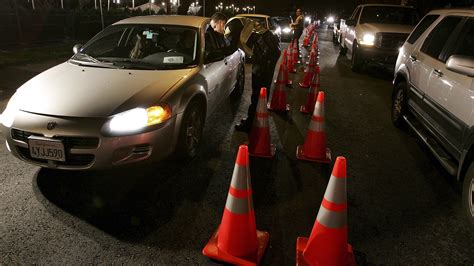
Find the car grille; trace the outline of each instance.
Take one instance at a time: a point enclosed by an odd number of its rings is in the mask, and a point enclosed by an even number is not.
[[[70,166],[85,166],[91,164],[96,157],[92,154],[71,154],[69,149],[94,149],[98,147],[99,143],[99,138],[91,137],[76,137],[56,136],[53,138],[61,140],[64,145],[65,150],[66,154],[66,162],[55,162],[59,165]],[[28,137],[33,136],[44,136],[41,134],[24,131],[16,129],[11,129],[11,135],[14,140],[22,141],[28,144]],[[35,158],[31,157],[29,149],[21,147],[17,147],[18,150],[21,156],[28,160],[40,163],[47,163],[47,160]]]
[[[405,41],[408,37],[409,34],[393,33],[378,33],[377,36],[377,41],[376,45],[378,48],[387,49],[397,49],[402,46]]]

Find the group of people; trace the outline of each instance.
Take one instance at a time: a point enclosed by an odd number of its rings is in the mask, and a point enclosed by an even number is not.
[[[243,50],[247,56],[253,58],[252,71],[252,85],[251,102],[247,114],[247,118],[242,119],[234,128],[238,131],[249,132],[252,126],[255,115],[259,97],[260,89],[263,87],[270,88],[272,81],[275,67],[280,55],[280,51],[279,40],[267,29],[247,18],[243,17],[235,17],[228,19],[224,14],[217,12],[211,18],[211,26],[214,31],[224,35],[228,45],[225,49],[226,54],[230,54],[239,48]],[[296,9],[296,20],[291,25],[294,31],[294,38],[297,43],[303,32],[304,26],[303,27],[304,20],[301,9]]]

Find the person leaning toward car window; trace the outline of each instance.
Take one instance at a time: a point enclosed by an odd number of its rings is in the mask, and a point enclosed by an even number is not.
[[[224,49],[225,54],[230,54],[239,48],[245,52],[247,56],[253,59],[252,70],[252,87],[251,102],[247,114],[247,118],[241,119],[243,120],[234,127],[238,131],[249,132],[251,128],[256,111],[260,89],[265,86],[269,91],[272,82],[275,66],[280,54],[279,40],[272,32],[260,25],[247,18],[241,17],[234,17],[228,20],[224,14],[217,12],[211,18],[211,26],[215,31],[224,35],[228,44]]]
[[[290,24],[291,27],[294,31],[294,36],[292,41],[295,40],[299,48],[299,40],[303,32],[304,28],[304,18],[302,14],[302,10],[298,8],[296,11],[296,18],[293,23]]]

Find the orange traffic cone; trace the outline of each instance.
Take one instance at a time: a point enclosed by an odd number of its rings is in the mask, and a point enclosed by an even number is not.
[[[264,253],[268,243],[269,233],[256,230],[255,214],[253,206],[251,181],[249,167],[248,146],[241,145],[238,152],[230,187],[222,219],[221,224],[202,251],[205,256],[228,263],[239,265],[255,265],[259,263]]]
[[[300,108],[300,112],[303,113],[308,114],[313,112],[314,110],[314,106],[315,106],[318,93],[319,86],[319,67],[317,67],[316,70],[317,75],[314,75],[311,84],[310,88],[308,90],[306,105],[302,105]]]
[[[299,48],[297,44],[296,40],[294,40],[294,44],[292,48],[293,48],[293,58],[294,64],[296,64],[300,63],[299,60]]]
[[[310,58],[309,63],[304,72],[305,72],[304,78],[303,81],[298,83],[301,88],[309,88],[311,84],[310,84],[315,74],[315,70],[316,64],[315,65],[316,59],[316,54],[312,52],[310,56]]]
[[[287,58],[287,50],[283,50],[283,54],[282,56],[283,58],[281,63],[279,72],[282,71],[283,71],[283,80],[287,87],[291,87],[292,85],[292,80],[289,79],[288,67]],[[273,82],[277,83],[277,81],[275,81]]]
[[[320,91],[318,95],[314,110],[313,115],[310,122],[304,144],[297,147],[296,155],[297,159],[323,163],[330,163],[331,159],[331,154],[330,149],[326,147],[326,139],[324,115],[324,92]]]
[[[270,143],[270,132],[268,120],[267,103],[267,93],[266,88],[262,87],[260,93],[259,99],[255,116],[251,130],[249,136],[249,152],[251,156],[269,158],[271,158],[275,155],[276,147],[275,145]]]
[[[348,242],[347,209],[346,176],[346,158],[339,156],[336,160],[331,177],[326,189],[323,200],[321,205],[309,239],[305,237],[297,237],[296,252],[296,265],[346,265],[355,266],[355,260],[352,247]]]
[[[310,34],[312,33],[308,32],[305,36],[303,43],[304,48],[305,47],[308,47],[310,38]]]
[[[286,83],[284,79],[284,68],[283,70],[281,66],[280,68],[277,80],[275,84],[271,102],[267,104],[268,109],[271,111],[279,111],[286,112],[290,110],[290,106],[287,102]]]
[[[291,43],[288,47],[287,58],[288,67],[288,71],[291,73],[296,73],[296,69],[294,65],[295,64],[294,61],[292,45]]]

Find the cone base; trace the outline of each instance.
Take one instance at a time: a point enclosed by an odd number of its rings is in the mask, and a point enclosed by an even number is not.
[[[314,162],[323,163],[329,164],[331,161],[331,152],[329,148],[326,148],[326,152],[325,157],[321,158],[316,158],[310,157],[304,154],[303,151],[303,145],[299,145],[298,147],[297,145],[296,155],[297,159],[302,160]]]
[[[303,82],[299,82],[298,84],[301,88],[305,88],[305,89],[310,87],[310,84],[307,84]]]
[[[296,265],[299,266],[305,266],[310,265],[305,260],[303,256],[303,252],[305,249],[307,245],[307,243],[309,239],[305,237],[299,237],[297,238],[296,249]],[[347,260],[346,265],[352,266],[356,265],[352,247],[349,243],[347,246]],[[311,263],[314,264],[316,263]]]
[[[268,244],[269,236],[269,232],[261,231],[257,230],[258,249],[257,251],[256,258],[251,259],[247,258],[241,258],[231,255],[224,251],[219,249],[217,245],[218,231],[217,229],[214,234],[211,237],[211,238],[202,251],[203,255],[216,260],[232,264],[239,265],[254,265],[259,264],[264,254]]]
[[[314,110],[310,110],[310,109],[303,105],[301,106],[300,107],[300,112],[306,114],[312,114]]]
[[[283,113],[289,112],[291,108],[290,104],[286,104],[282,109],[282,107],[278,108],[275,108],[271,107],[271,103],[269,103],[267,104],[267,108],[269,111],[278,112],[285,112]]]
[[[269,158],[273,158],[276,152],[276,145],[274,144],[270,144],[270,154],[253,153],[249,151],[249,155],[253,157]]]

